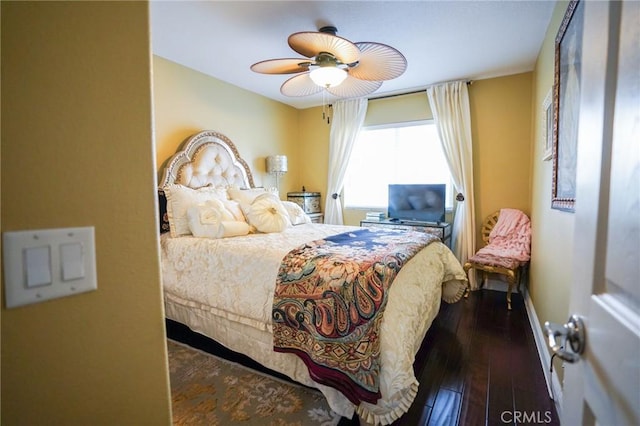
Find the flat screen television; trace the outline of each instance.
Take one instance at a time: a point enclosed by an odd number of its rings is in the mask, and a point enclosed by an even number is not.
[[[393,220],[407,221],[440,222],[445,222],[445,208],[446,184],[390,184],[388,188],[388,217]]]

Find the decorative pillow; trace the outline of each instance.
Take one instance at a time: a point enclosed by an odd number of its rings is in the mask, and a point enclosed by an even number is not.
[[[191,233],[188,223],[187,216],[187,209],[192,206],[205,203],[207,201],[215,199],[222,200],[226,200],[226,189],[222,193],[220,189],[212,187],[205,187],[197,189],[193,189],[179,184],[172,184],[163,188],[167,199],[167,213],[170,227],[171,237],[177,237],[183,235],[187,235]]]
[[[250,233],[251,229],[250,225],[246,222],[242,221],[222,221],[220,224],[220,231],[218,234],[218,238],[234,237],[237,236],[246,235]]]
[[[239,203],[242,210],[246,214],[250,206],[256,198],[260,195],[267,193],[267,191],[263,188],[253,188],[243,189],[233,188],[229,188],[228,193],[231,199]]]
[[[282,204],[287,212],[289,216],[290,221],[292,225],[296,225],[300,224],[311,223],[311,219],[298,204],[290,201],[281,201]]]
[[[197,206],[192,206],[187,209],[187,219],[190,232],[197,237],[201,237],[216,238],[220,230],[220,225],[222,221],[222,212],[214,207],[209,205],[195,205]]]
[[[203,205],[193,206],[188,208],[187,212],[188,224],[191,232],[195,237],[215,238],[234,237],[232,236],[247,235],[250,231],[250,227],[246,222],[233,220],[233,216],[224,207],[221,209],[216,206],[216,203],[210,201]]]
[[[247,222],[246,221],[246,219],[244,215],[240,205],[237,201],[231,200],[224,200],[223,202],[225,207],[228,211],[232,213],[233,216],[235,221]]]
[[[246,213],[249,224],[255,227],[260,232],[268,233],[281,232],[291,224],[287,211],[282,204],[278,197],[270,193],[265,193],[256,197]]]
[[[160,234],[162,234],[170,231],[170,225],[168,217],[167,208],[167,199],[165,194],[162,189],[158,189],[158,194],[159,216],[159,228]]]

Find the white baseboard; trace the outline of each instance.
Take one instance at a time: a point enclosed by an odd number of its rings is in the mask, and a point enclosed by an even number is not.
[[[550,372],[551,362],[551,357],[547,348],[547,341],[539,322],[534,306],[529,296],[527,288],[523,284],[522,289],[524,301],[539,357],[542,365],[549,395],[554,402],[559,418],[562,418],[562,388],[556,371]]]

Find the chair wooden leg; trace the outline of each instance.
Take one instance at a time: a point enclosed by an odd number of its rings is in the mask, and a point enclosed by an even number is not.
[[[467,276],[468,281],[469,283],[471,282],[470,275],[474,270],[472,264],[466,262],[463,267],[464,271]],[[470,288],[468,285],[465,291],[464,298],[468,298],[470,293]]]
[[[514,286],[515,288],[516,282],[516,273],[513,271],[511,269],[507,275],[508,288],[507,295],[507,304],[508,310],[512,310],[511,301],[511,296]]]
[[[522,273],[521,268],[512,269],[508,269],[504,267],[500,267],[488,265],[478,265],[470,262],[466,262],[463,267],[464,270],[468,278],[473,271],[482,271],[482,280],[479,285],[479,288],[483,288],[488,280],[489,273],[497,273],[505,276],[508,284],[507,297],[507,306],[508,310],[512,310],[511,298],[513,290],[517,286],[518,291],[520,291],[520,284]],[[468,298],[468,290],[464,296]]]

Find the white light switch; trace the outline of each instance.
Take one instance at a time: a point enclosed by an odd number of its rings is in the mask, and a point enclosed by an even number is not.
[[[3,232],[3,263],[6,307],[11,308],[90,291],[97,289],[94,231],[94,227],[83,227],[79,228],[69,228]]]
[[[27,248],[23,250],[26,279],[26,287],[31,288],[51,284],[52,280],[51,275],[51,255],[49,246],[44,246],[40,247],[35,247]]]
[[[69,243],[60,245],[62,272],[62,277],[63,281],[68,281],[83,278],[84,276],[84,270],[83,247],[81,243]]]

